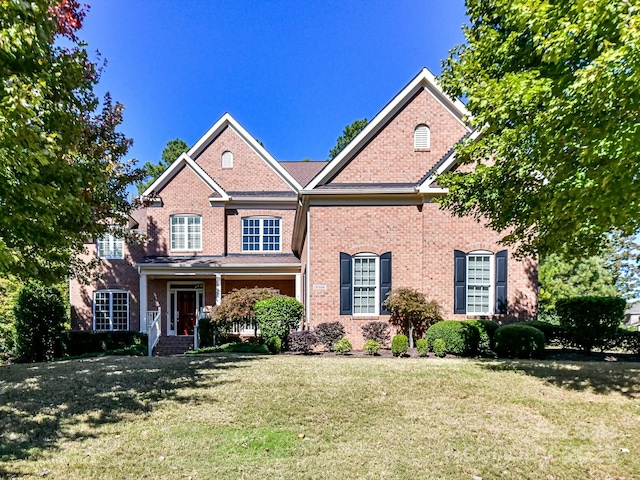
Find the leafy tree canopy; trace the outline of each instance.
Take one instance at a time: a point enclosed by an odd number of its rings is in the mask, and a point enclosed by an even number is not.
[[[567,0],[560,2],[541,0],[467,0],[468,26],[463,27],[467,42],[453,49],[450,56],[443,64],[442,85],[449,94],[467,98],[467,106],[482,134],[476,141],[467,140],[456,148],[457,158],[464,163],[479,163],[474,174],[455,173],[440,177],[439,183],[450,189],[442,204],[456,214],[486,219],[493,229],[506,232],[504,243],[517,245],[519,254],[563,252],[574,257],[597,253],[611,232],[620,229],[625,236],[635,233],[640,227],[640,54],[640,9],[637,1],[617,0]]]
[[[174,162],[182,153],[187,152],[189,148],[185,141],[177,138],[176,139],[168,141],[162,152],[160,162],[156,164],[147,161],[143,167],[145,174],[144,180],[136,183],[136,186],[139,194],[141,194]]]
[[[122,106],[106,95],[101,105],[93,90],[99,79],[100,67],[89,59],[85,45],[76,37],[86,13],[76,0],[33,0],[28,2],[0,1],[0,163],[4,166],[0,171],[0,276],[14,274],[23,278],[34,277],[51,282],[68,275],[70,267],[85,243],[104,234],[111,223],[124,226],[131,208],[126,197],[126,186],[139,177],[131,162],[121,161],[132,142],[116,129],[122,121]]]
[[[348,145],[350,141],[362,131],[368,124],[368,120],[365,118],[363,119],[355,120],[352,124],[348,125],[344,128],[343,133],[337,140],[335,147],[330,150],[329,155],[329,160],[333,159]]]

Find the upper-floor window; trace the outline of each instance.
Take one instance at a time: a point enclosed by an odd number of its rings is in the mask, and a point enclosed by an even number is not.
[[[124,242],[122,238],[118,238],[112,233],[108,233],[99,239],[98,238],[97,247],[98,257],[105,259],[124,259]]]
[[[419,150],[430,149],[430,130],[427,125],[421,124],[416,127],[414,133],[414,149]]]
[[[104,290],[94,292],[93,312],[94,316],[94,330],[128,330],[129,308],[129,295],[127,291],[115,290]]]
[[[172,250],[202,250],[202,226],[201,217],[197,215],[173,215],[171,218],[171,229],[170,233]]]
[[[234,157],[233,153],[229,151],[225,151],[221,156],[222,168],[233,168],[233,163]]]
[[[271,251],[276,252],[281,250],[281,219],[276,217],[246,217],[242,219],[243,223],[242,242],[242,251],[260,251],[267,252]]]

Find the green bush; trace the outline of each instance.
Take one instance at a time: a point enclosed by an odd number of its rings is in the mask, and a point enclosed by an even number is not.
[[[563,338],[563,329],[560,325],[556,325],[546,322],[538,320],[531,320],[533,321],[518,322],[517,325],[523,325],[533,327],[538,329],[544,334],[545,338],[545,342],[547,345],[556,344],[560,344]]]
[[[285,345],[290,331],[296,330],[299,326],[304,310],[304,305],[294,298],[279,295],[274,297],[259,301],[255,304],[254,308],[256,320],[262,339],[268,339],[277,335]]]
[[[636,355],[640,355],[640,331],[631,331],[620,327],[613,338],[608,339],[605,346],[605,350],[621,350]]]
[[[375,321],[377,322],[370,322],[362,326],[361,328],[364,340],[372,340],[380,344],[382,347],[387,345],[390,339],[389,326],[388,322]]]
[[[280,338],[275,336],[269,339],[266,343],[266,345],[270,353],[274,354],[278,354],[281,353],[282,349],[282,342]]]
[[[205,347],[209,347],[215,345],[213,340],[215,329],[214,322],[209,318],[201,318],[198,323],[198,344],[201,348]]]
[[[406,335],[397,335],[393,337],[391,345],[391,349],[393,356],[397,356],[396,357],[405,355],[408,351],[409,345],[408,339]]]
[[[625,299],[617,297],[606,297],[586,296],[557,300],[556,305],[556,310],[560,318],[561,325],[564,329],[569,344],[579,348],[585,352],[590,352],[595,348],[604,349],[608,340],[614,337],[623,318],[626,305]]]
[[[429,347],[427,342],[425,338],[421,338],[417,340],[416,344],[416,348],[418,353],[420,357],[424,357],[428,356]]]
[[[24,285],[19,291],[14,306],[15,328],[15,350],[19,361],[34,362],[49,361],[61,356],[62,352],[61,336],[65,328],[66,318],[66,311],[63,298],[59,290],[54,287],[46,287],[33,281]]]
[[[299,331],[293,332],[289,335],[288,342],[288,346],[289,350],[306,354],[310,353],[313,349],[318,343],[318,339],[315,333],[306,329],[305,331]]]
[[[379,343],[374,340],[366,340],[364,344],[364,351],[369,355],[376,355],[380,349],[381,347]]]
[[[478,328],[463,321],[449,320],[436,323],[427,330],[426,337],[430,350],[433,350],[434,341],[439,338],[444,339],[446,346],[446,353],[449,353],[461,356],[468,356],[477,354],[480,340],[480,334]]]
[[[443,358],[446,354],[446,341],[442,338],[436,338],[438,339],[434,340],[433,346],[433,350],[436,355],[437,356]]]
[[[147,355],[147,335],[143,333],[131,331],[101,331],[97,332],[89,331],[65,331],[61,337],[64,350],[66,356],[75,357],[86,355],[94,355],[98,353],[128,352],[122,354],[135,355]]]
[[[487,352],[493,350],[494,344],[494,337],[495,331],[499,328],[498,324],[490,320],[478,319],[471,319],[464,322],[476,328],[479,334],[479,343],[478,347],[481,352]]]
[[[345,333],[345,329],[342,322],[337,321],[335,322],[327,322],[318,324],[314,330],[319,342],[325,346],[330,351],[332,351],[335,343],[344,337]]]
[[[270,353],[266,345],[257,343],[240,342],[240,343],[235,342],[231,343],[226,343],[218,346],[208,347],[204,347],[197,350],[189,350],[184,354],[201,354],[222,352],[227,353],[251,353],[268,354]]]
[[[497,328],[495,335],[495,351],[499,357],[516,358],[540,358],[544,355],[545,339],[544,334],[536,328],[521,324],[513,324]]]
[[[334,351],[335,353],[340,355],[344,355],[348,353],[352,350],[352,345],[350,341],[346,338],[343,338],[334,343]]]

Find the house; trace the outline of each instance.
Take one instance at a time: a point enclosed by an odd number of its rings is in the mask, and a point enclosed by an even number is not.
[[[475,134],[464,121],[468,113],[462,103],[446,96],[425,68],[375,116],[338,156],[329,162],[278,162],[228,113],[218,120],[202,138],[143,193],[149,206],[136,212],[131,226],[149,237],[145,245],[127,245],[110,235],[89,246],[89,254],[102,257],[101,278],[89,286],[71,282],[73,328],[91,330],[129,329],[145,331],[154,324],[162,341],[190,336],[200,308],[218,304],[224,294],[241,287],[273,287],[305,304],[304,328],[312,329],[321,322],[341,321],[355,347],[362,346],[361,326],[368,322],[389,319],[382,303],[390,288],[415,287],[440,304],[447,319],[528,317],[535,313],[537,277],[535,261],[515,259],[498,241],[501,236],[470,218],[454,218],[434,201],[447,192],[436,184],[438,174],[459,168],[452,147],[463,138]],[[253,333],[250,325],[236,325],[237,333]]]
[[[627,328],[638,330],[640,329],[640,302],[633,302],[625,312],[623,323]]]

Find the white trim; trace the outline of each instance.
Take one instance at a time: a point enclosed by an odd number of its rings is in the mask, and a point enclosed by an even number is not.
[[[414,150],[427,150],[431,148],[431,128],[426,124],[422,123],[417,125],[414,129]]]
[[[183,153],[165,170],[163,174],[159,177],[142,193],[141,197],[149,197],[157,191],[162,189],[180,170],[180,168],[184,165],[188,166],[211,190],[216,192],[220,195],[220,199],[224,201],[229,199],[229,197],[222,187],[215,182],[187,153]]]
[[[495,311],[495,253],[485,250],[475,250],[467,253],[466,256],[466,269],[465,274],[466,278],[465,299],[465,313],[469,316],[482,316],[493,315]],[[489,266],[488,311],[486,312],[470,312],[469,309],[468,294],[470,285],[469,284],[469,257],[474,257],[477,256],[489,256]]]
[[[139,272],[139,297],[140,319],[140,331],[146,334],[147,330],[147,323],[146,319],[147,315],[147,304],[148,300],[147,289],[147,274]]]
[[[379,316],[380,314],[380,256],[373,253],[363,252],[364,253],[359,253],[352,256],[352,287],[351,291],[352,303],[352,316],[356,317]],[[375,281],[373,286],[374,292],[374,312],[358,313],[355,312],[355,269],[356,259],[364,259],[362,258],[374,259],[375,273]]]
[[[119,260],[125,258],[125,243],[123,238],[119,238],[111,231],[109,231],[96,241],[96,253],[99,258],[105,260]],[[107,255],[100,255],[101,244],[108,243],[107,251]],[[120,251],[122,255],[111,255],[111,253],[115,252],[118,244],[119,242],[121,245]]]
[[[196,143],[187,153],[189,157],[196,159],[219,133],[228,126],[234,130],[285,182],[294,192],[298,192],[302,187],[266,150],[266,149],[259,144],[256,139],[247,132],[229,113],[225,113]]]
[[[206,303],[205,288],[205,280],[184,281],[168,280],[166,289],[167,293],[167,336],[177,336],[178,328],[178,316],[176,315],[174,325],[174,329],[170,328],[172,315],[176,314],[178,311],[171,312],[171,295],[175,293],[174,306],[177,310],[177,291],[182,291],[195,292],[196,302],[196,308],[195,312],[196,316],[198,311],[205,305],[200,305],[200,301],[199,294],[202,293],[203,303]],[[195,284],[202,284],[202,288],[181,288],[181,286],[190,286]]]
[[[170,252],[200,252],[203,248],[203,227],[202,216],[197,214],[188,214],[174,214],[170,215],[169,235]],[[197,218],[200,220],[199,224],[199,246],[196,248],[189,248],[188,241],[189,240],[188,221],[183,225],[185,227],[184,232],[184,240],[185,248],[174,248],[173,245],[174,236],[173,227],[173,219],[182,218],[186,219],[193,218]]]
[[[244,253],[282,253],[282,217],[256,215],[258,216],[246,216],[241,218],[241,252]],[[278,236],[278,250],[268,250],[263,249],[264,245],[264,220],[278,220],[278,225],[277,227],[279,231]],[[244,230],[245,226],[244,224],[245,220],[258,220],[258,228],[259,232],[258,249],[244,249],[244,236],[245,238]],[[254,235],[245,235],[248,236],[256,236]],[[276,236],[274,235],[266,235],[269,236]]]
[[[222,153],[221,158],[221,168],[224,169],[232,169],[234,165],[234,153],[228,150],[226,150]]]
[[[93,331],[128,331],[130,328],[130,292],[122,289],[100,289],[95,291],[94,289],[92,303],[92,327]],[[122,293],[126,294],[127,308],[127,319],[126,328],[123,330],[114,330],[113,325],[113,293]],[[95,309],[96,305],[96,293],[109,293],[109,329],[104,329],[96,330],[96,313]]]
[[[437,83],[434,75],[424,67],[415,78],[380,111],[366,127],[331,161],[323,168],[305,188],[306,191],[315,189],[316,187],[325,183],[337,173],[350,159],[352,154],[357,152],[359,148],[371,139],[381,129],[387,124],[390,120],[413,96],[421,87],[433,95],[460,123],[470,130],[463,120],[470,117],[470,113],[459,100],[448,97]]]

